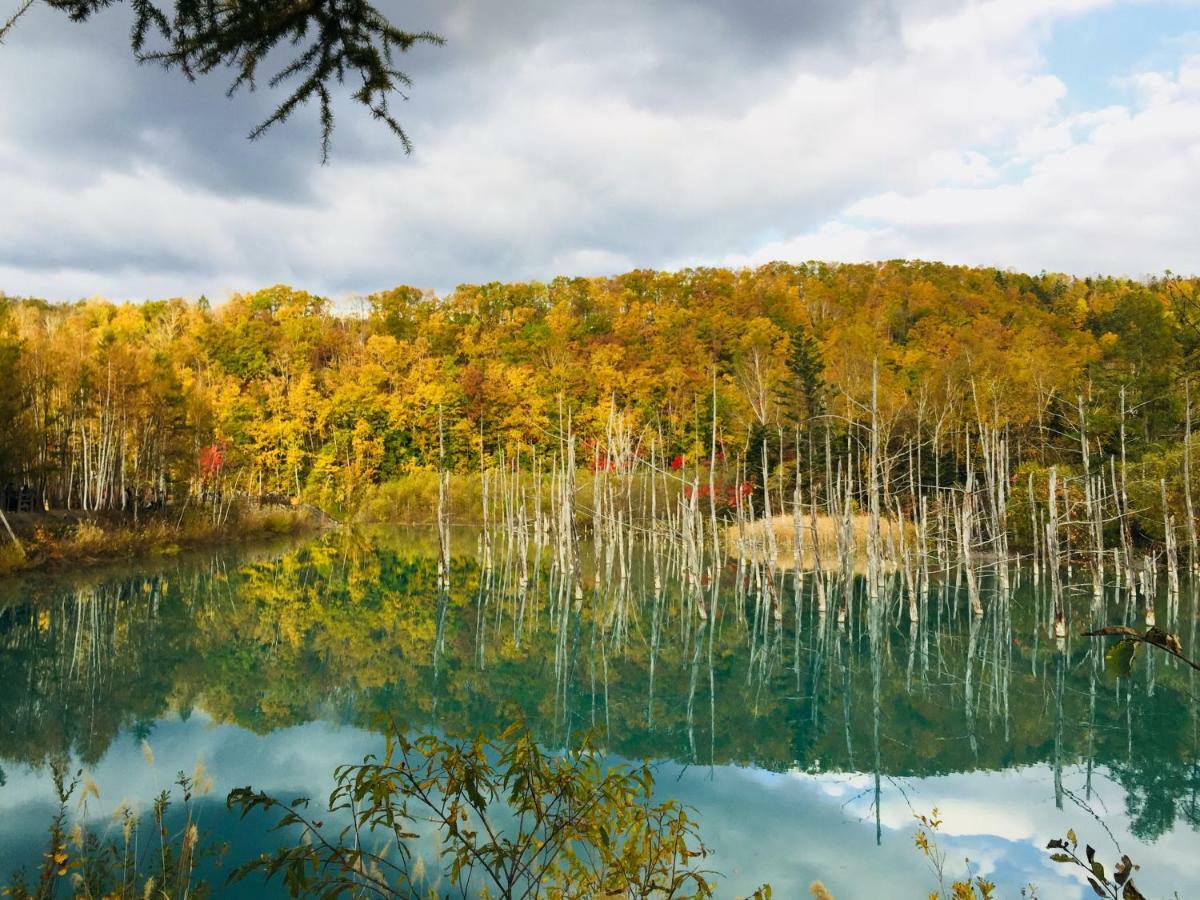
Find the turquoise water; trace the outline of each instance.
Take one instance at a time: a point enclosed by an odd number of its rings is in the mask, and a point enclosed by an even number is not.
[[[549,551],[532,560],[525,590],[500,546],[494,568],[481,568],[474,532],[456,534],[448,598],[438,603],[434,534],[410,531],[376,535],[332,534],[310,542],[9,582],[0,588],[0,872],[39,861],[53,802],[47,762],[68,757],[100,788],[87,813],[98,824],[123,800],[143,805],[200,760],[215,783],[202,805],[202,827],[231,844],[229,862],[241,861],[267,844],[259,822],[240,823],[223,811],[227,790],[246,784],[285,796],[327,793],[333,768],[379,748],[381,718],[452,734],[494,733],[521,717],[549,747],[561,747],[591,728],[613,758],[656,760],[659,791],[696,807],[722,896],[742,895],[767,880],[781,897],[805,896],[809,882],[821,879],[837,897],[925,896],[937,883],[913,841],[915,815],[939,808],[948,874],[965,873],[965,859],[1011,898],[1032,881],[1042,897],[1092,897],[1086,884],[1046,858],[1044,843],[1073,827],[1109,863],[1125,851],[1142,867],[1137,880],[1146,896],[1200,896],[1198,726],[1195,673],[1164,656],[1140,655],[1132,680],[1118,684],[1103,672],[1102,645],[1077,636],[1059,644],[1047,638],[1048,603],[1027,572],[1018,572],[1009,598],[984,578],[985,616],[976,620],[952,580],[931,592],[923,620],[912,626],[897,583],[874,630],[856,602],[845,625],[817,614],[806,578],[797,622],[790,575],[784,580],[784,616],[757,618],[753,597],[739,599],[734,565],[722,575],[717,607],[705,622],[685,600],[668,564],[657,596],[644,553],[623,581],[604,563],[585,563],[583,602],[560,604]],[[1103,611],[1092,612],[1090,587],[1070,591],[1072,632],[1094,622],[1141,621],[1114,589]],[[1194,645],[1197,604],[1186,586],[1177,613],[1161,600],[1157,622],[1180,633],[1187,654]]]

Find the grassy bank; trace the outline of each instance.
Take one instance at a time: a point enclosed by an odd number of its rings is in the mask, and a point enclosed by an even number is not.
[[[309,510],[294,508],[240,508],[235,506],[223,521],[217,522],[209,510],[164,510],[135,518],[123,513],[88,513],[77,511],[55,511],[6,515],[18,541],[12,542],[5,533],[0,540],[0,575],[67,565],[71,566],[90,565],[143,556],[173,555],[181,550],[204,545],[295,534],[317,530],[325,524]]]
[[[408,474],[372,487],[366,492],[353,517],[354,521],[365,524],[435,524],[437,515],[438,475],[436,471],[422,471]],[[452,474],[450,486],[450,518],[455,524],[477,525],[482,523],[483,479],[478,472]],[[548,473],[536,481],[530,472],[522,472],[517,489],[512,487],[516,481],[510,474],[506,485],[518,493],[523,492],[528,514],[532,516],[537,504],[537,491],[541,493],[542,510],[548,515],[551,508],[552,479]],[[576,474],[576,510],[580,524],[589,521],[595,502],[597,485],[603,477],[582,467]],[[648,475],[643,471],[628,477],[631,485],[633,514],[638,517],[650,517],[650,488]],[[671,504],[676,504],[684,488],[683,480],[672,473],[665,480],[660,478],[656,487],[658,508],[661,515]],[[493,480],[490,487],[493,505],[505,487]]]

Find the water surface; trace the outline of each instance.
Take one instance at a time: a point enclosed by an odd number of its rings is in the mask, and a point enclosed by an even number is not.
[[[926,597],[924,618],[912,625],[898,579],[873,623],[860,595],[844,625],[818,613],[806,579],[797,616],[790,575],[784,579],[782,622],[737,588],[732,562],[716,587],[717,603],[702,618],[665,561],[658,592],[645,552],[624,576],[586,552],[583,600],[563,594],[549,551],[531,559],[525,587],[501,545],[485,570],[474,531],[456,533],[449,592],[439,599],[435,534],[413,530],[371,535],[330,534],[311,542],[58,576],[12,579],[0,592],[0,866],[37,865],[52,804],[48,761],[67,757],[87,770],[101,791],[88,810],[99,822],[123,799],[143,804],[202,759],[215,784],[202,812],[204,826],[233,845],[230,860],[244,859],[269,841],[255,822],[239,823],[222,810],[225,792],[245,783],[285,796],[327,793],[333,768],[378,749],[383,719],[451,734],[494,734],[519,717],[550,747],[562,747],[592,728],[613,758],[657,760],[660,792],[696,807],[723,896],[738,896],[769,880],[780,897],[803,896],[810,881],[821,880],[839,897],[925,896],[935,880],[913,843],[914,815],[939,807],[950,873],[964,873],[964,858],[1011,896],[1033,881],[1043,897],[1093,896],[1086,884],[1046,859],[1044,843],[1073,827],[1108,862],[1124,851],[1144,867],[1137,880],[1147,896],[1200,896],[1197,747],[1196,673],[1162,656],[1142,654],[1132,679],[1119,685],[1103,672],[1102,645],[1075,636],[1060,644],[1047,638],[1048,601],[1027,572],[1016,571],[1009,597],[985,578],[985,615],[975,619],[952,574]],[[1122,592],[1110,589],[1105,610],[1091,610],[1091,588],[1068,591],[1073,632],[1092,622],[1141,622]],[[1193,648],[1197,605],[1187,587],[1177,613],[1160,601],[1157,616]]]

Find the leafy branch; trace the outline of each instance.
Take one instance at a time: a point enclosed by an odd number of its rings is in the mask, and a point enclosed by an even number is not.
[[[1085,848],[1085,859],[1078,855],[1078,842],[1074,831],[1069,829],[1064,839],[1051,839],[1046,849],[1054,851],[1049,858],[1057,863],[1077,866],[1087,872],[1087,881],[1097,896],[1111,900],[1144,900],[1144,896],[1136,887],[1131,876],[1140,867],[1131,862],[1129,855],[1123,855],[1115,867],[1111,879],[1107,875],[1103,864],[1096,860],[1094,848],[1087,844]]]
[[[367,757],[362,764],[340,767],[328,806],[330,813],[350,818],[336,834],[323,821],[307,813],[308,799],[286,803],[246,786],[230,793],[227,804],[245,815],[255,809],[282,811],[274,829],[299,830],[299,842],[254,859],[231,873],[231,882],[256,872],[271,878],[279,875],[291,895],[337,896],[343,893],[384,897],[419,896],[428,886],[423,859],[414,853],[413,843],[430,828],[442,848],[442,870],[462,893],[471,894],[469,879],[478,874],[488,895],[510,898],[544,896],[711,897],[710,874],[693,865],[711,852],[700,842],[695,820],[675,801],[652,802],[653,775],[649,767],[604,767],[593,744],[559,755],[547,755],[523,727],[513,726],[495,740],[449,741],[430,734],[411,739],[392,725],[383,758]]]

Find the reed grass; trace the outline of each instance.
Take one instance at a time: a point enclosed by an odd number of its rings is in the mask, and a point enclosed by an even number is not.
[[[765,562],[771,543],[768,534],[773,535],[775,548],[774,563],[777,568],[792,570],[796,568],[796,557],[792,550],[796,537],[796,518],[789,513],[740,525],[734,523],[725,527],[724,540],[727,551],[732,554],[741,553],[758,562]],[[804,571],[819,568],[825,570],[837,569],[841,562],[838,552],[840,522],[829,514],[817,514],[814,520],[806,516],[800,523],[801,546],[800,567]],[[871,531],[871,517],[867,514],[856,514],[851,517],[853,553],[857,568],[861,568],[866,562]],[[895,519],[883,517],[880,522],[884,540],[890,531],[898,538],[898,531],[903,528],[906,541],[917,541],[917,528],[910,522],[898,523]],[[816,536],[816,554],[812,550],[814,529]],[[889,557],[884,557],[884,565],[895,562]]]
[[[219,522],[202,510],[193,510],[182,515],[171,511],[138,521],[129,518],[104,515],[77,517],[32,516],[16,520],[13,526],[22,532],[20,545],[10,542],[0,545],[0,575],[65,565],[91,565],[131,557],[172,555],[186,548],[222,542],[298,534],[317,529],[320,525],[311,512],[298,508],[235,507],[231,514]]]

